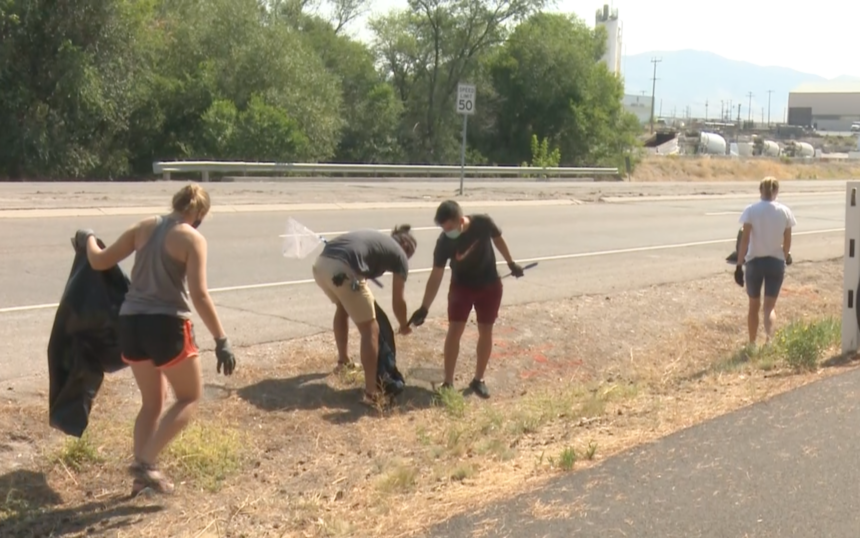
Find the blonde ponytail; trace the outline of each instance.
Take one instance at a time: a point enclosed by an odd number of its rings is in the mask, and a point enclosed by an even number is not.
[[[174,194],[172,201],[172,207],[175,212],[186,215],[194,213],[199,214],[204,214],[208,213],[211,206],[210,198],[207,192],[198,184],[194,183],[185,186]]]
[[[779,188],[778,180],[771,176],[767,176],[760,183],[760,192],[763,199],[768,200],[773,200],[776,196],[778,192]]]

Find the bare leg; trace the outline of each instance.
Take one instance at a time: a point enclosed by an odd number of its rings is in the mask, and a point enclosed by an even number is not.
[[[333,321],[333,328],[338,354],[338,365],[346,365],[351,363],[348,354],[349,317],[347,312],[341,303],[337,303],[337,307]]]
[[[492,352],[493,344],[493,324],[478,324],[478,339],[476,352],[477,356],[475,379],[482,382]]]
[[[749,339],[749,344],[755,344],[759,321],[758,317],[761,304],[761,300],[758,298],[750,298],[749,301],[748,321]]]
[[[379,326],[376,320],[374,319],[360,324],[356,324],[360,334],[361,341],[360,348],[361,359],[364,371],[366,388],[364,389],[368,395],[375,395],[377,392],[377,383],[376,379],[377,375],[378,349]]]
[[[449,322],[449,326],[444,346],[444,360],[445,378],[444,382],[449,385],[453,384],[454,375],[458,358],[461,338],[466,326],[466,322]]]
[[[764,315],[764,326],[768,342],[773,338],[776,319],[775,306],[778,297],[769,297],[765,296],[763,303]]]
[[[188,423],[196,410],[197,405],[202,393],[202,381],[199,357],[192,357],[162,371],[173,389],[176,399],[174,403],[162,418],[155,433],[144,447],[140,455],[140,461],[147,464],[154,464],[159,454],[164,448]]]
[[[131,368],[141,394],[142,404],[135,422],[134,431],[134,455],[136,460],[142,460],[145,446],[154,435],[162,412],[167,393],[167,388],[163,374],[149,361],[131,364]]]

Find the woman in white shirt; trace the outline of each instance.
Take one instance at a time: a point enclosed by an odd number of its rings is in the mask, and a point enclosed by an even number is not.
[[[746,290],[749,297],[748,326],[750,344],[755,344],[758,327],[758,317],[761,306],[761,292],[764,285],[764,324],[768,343],[773,335],[775,320],[775,305],[782,285],[786,265],[791,263],[790,251],[792,227],[796,225],[796,220],[791,210],[787,206],[776,201],[779,189],[778,181],[772,177],[765,177],[759,185],[761,200],[746,207],[740,218],[743,230],[735,274],[735,281],[739,286],[744,287],[744,263],[746,267]]]

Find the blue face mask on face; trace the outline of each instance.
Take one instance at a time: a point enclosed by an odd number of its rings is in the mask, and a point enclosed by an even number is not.
[[[445,231],[445,235],[449,238],[453,239],[457,239],[461,234],[461,231],[458,229],[454,229],[449,231]]]

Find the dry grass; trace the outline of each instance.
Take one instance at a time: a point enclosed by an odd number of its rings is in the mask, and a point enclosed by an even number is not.
[[[67,536],[99,535],[153,537],[253,536],[274,537],[416,536],[446,517],[541,486],[551,477],[589,467],[622,450],[836,372],[822,363],[834,341],[833,324],[826,320],[841,308],[841,267],[838,262],[792,265],[780,306],[782,331],[772,347],[749,354],[743,348],[745,298],[727,276],[679,285],[659,286],[611,296],[587,296],[553,303],[535,304],[505,312],[497,331],[499,344],[487,378],[494,397],[485,402],[452,390],[436,396],[427,383],[441,363],[439,345],[445,326],[432,320],[398,345],[400,367],[411,376],[402,404],[379,413],[356,405],[360,391],[352,374],[326,376],[334,361],[328,334],[244,351],[242,367],[230,382],[239,389],[210,387],[197,421],[168,449],[163,463],[180,490],[175,499],[125,499],[131,484],[124,471],[130,452],[130,435],[135,399],[126,382],[110,379],[97,401],[89,431],[82,441],[67,441],[44,425],[43,409],[6,405],[1,416],[0,456],[12,445],[22,457],[0,459],[6,472],[0,479],[0,536],[42,536],[63,525]],[[464,339],[458,387],[470,378],[475,333],[470,329]],[[578,507],[539,504],[524,517],[568,518]],[[679,303],[702,306],[682,320],[677,318]],[[711,299],[706,306],[699,299],[706,288]]]
[[[820,160],[804,161],[762,157],[741,159],[725,157],[703,156],[647,156],[637,167],[632,175],[632,180],[643,182],[678,181],[716,181],[739,180],[758,180],[767,176],[773,176],[780,180],[801,179],[839,179],[860,178],[860,162],[854,161]]]

